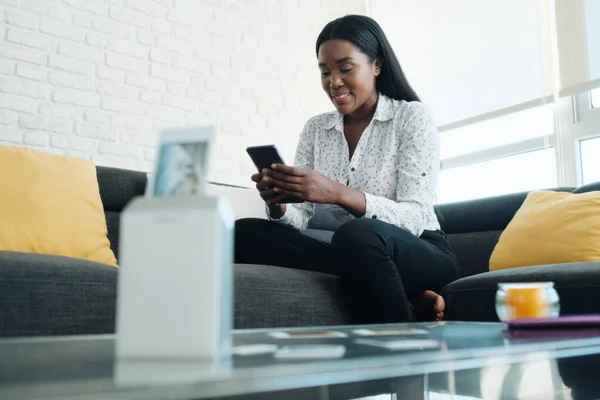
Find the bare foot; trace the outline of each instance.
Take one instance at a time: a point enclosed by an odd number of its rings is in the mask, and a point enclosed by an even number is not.
[[[443,320],[445,306],[445,302],[442,296],[430,290],[426,290],[419,296],[415,298],[412,302],[415,319],[417,321],[432,321],[434,320],[439,321]]]

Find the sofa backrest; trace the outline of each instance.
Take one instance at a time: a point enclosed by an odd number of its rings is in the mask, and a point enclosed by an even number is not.
[[[454,250],[459,264],[459,277],[465,277],[489,271],[489,260],[501,234],[523,203],[527,196],[527,192],[523,192],[454,203],[442,204],[436,207],[442,230],[448,235],[448,239]],[[573,192],[573,188],[559,188],[554,190]]]
[[[148,179],[148,175],[144,172],[97,166],[97,175],[100,194],[103,204],[107,223],[108,235],[112,249],[118,260],[119,246],[120,216],[124,208],[134,197],[144,195]],[[229,185],[210,183],[207,188],[207,194],[223,196],[227,198],[234,212],[236,218],[248,217],[265,218],[264,204],[256,191]]]
[[[129,202],[136,196],[140,196],[144,194],[147,181],[147,174],[143,172],[126,170],[122,169],[97,166],[97,175],[100,194],[104,207],[108,231],[108,237],[110,241],[112,249],[118,260],[119,240],[119,233],[120,213]]]
[[[473,200],[453,203],[441,204],[436,207],[442,229],[448,234],[461,233],[493,231],[504,230],[523,203],[527,196],[528,192],[521,192]],[[575,188],[569,187],[550,189],[556,191],[573,192]]]
[[[489,271],[489,260],[501,234],[523,203],[528,193],[523,192],[487,198],[450,204],[445,204],[437,206],[442,228],[448,235],[449,240],[455,251],[459,264],[459,276],[463,277]],[[583,193],[593,191],[600,191],[600,182],[597,182],[578,187],[567,187],[555,188],[549,190],[577,193]]]
[[[525,200],[528,192],[524,192],[468,201],[440,205],[436,207],[442,230],[448,234],[448,238],[456,253],[460,268],[459,275],[462,277],[488,271],[489,267],[489,259],[501,234]],[[134,197],[143,195],[147,182],[147,173],[107,167],[97,167],[97,171],[100,193],[104,206],[111,247],[118,259],[120,213]],[[233,209],[236,218],[249,217],[265,218],[264,204],[255,190],[224,185],[211,184],[208,189],[208,193],[227,197]],[[335,230],[340,223],[322,207],[317,206],[315,215],[308,225],[313,230]],[[575,188],[565,187],[550,190],[578,193],[593,191],[600,191],[600,182]]]

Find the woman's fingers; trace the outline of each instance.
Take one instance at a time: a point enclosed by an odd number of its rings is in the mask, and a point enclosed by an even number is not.
[[[285,194],[282,194],[280,193],[273,197],[269,200],[266,202],[270,205],[274,205],[281,204],[282,201],[287,197],[289,197]]]
[[[261,191],[260,190],[260,195],[263,200],[267,202],[274,198],[279,196],[280,194],[281,193],[277,193],[272,189],[266,189]]]
[[[274,189],[276,191],[286,190],[291,191],[299,191],[302,187],[302,185],[296,183],[292,183],[284,181],[272,179],[271,178],[268,182]]]
[[[289,166],[281,164],[273,164],[272,167],[275,170],[291,176],[297,176],[301,177],[306,175],[307,170],[306,169]]]
[[[275,180],[287,182],[292,183],[299,183],[302,181],[302,177],[300,177],[284,173],[271,170],[265,170],[267,171],[263,173],[263,180],[269,181],[271,180]]]
[[[260,191],[262,191],[268,189],[271,185],[267,182],[263,181],[259,181],[256,185],[256,188]]]
[[[283,194],[283,196],[287,196],[296,197],[302,199],[304,199],[304,194],[300,192],[296,191],[283,189],[275,188],[274,187],[274,191]]]
[[[263,177],[263,174],[259,173],[258,173],[251,175],[251,180],[257,183],[261,181]]]

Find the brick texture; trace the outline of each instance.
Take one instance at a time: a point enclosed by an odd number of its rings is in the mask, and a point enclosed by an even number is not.
[[[290,162],[304,122],[314,114],[332,109],[321,89],[313,45],[319,32],[328,21],[345,14],[364,12],[362,0],[242,0],[37,0],[17,1],[1,0],[0,6],[0,144],[30,146],[57,154],[92,159],[96,164],[151,171],[155,160],[157,137],[161,128],[209,124],[216,127],[209,180],[250,186],[249,176],[255,169],[244,150],[249,145],[275,143]]]

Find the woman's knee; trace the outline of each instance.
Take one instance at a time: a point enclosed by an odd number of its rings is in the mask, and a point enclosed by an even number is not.
[[[375,221],[371,219],[359,218],[344,224],[337,229],[333,236],[331,244],[334,250],[339,250],[339,252],[352,252],[352,250],[357,250],[370,243],[379,236],[379,235]]]
[[[271,222],[265,219],[255,218],[243,218],[235,221],[235,229],[234,227],[236,233],[252,231],[259,229],[264,229]]]
[[[270,230],[272,223],[267,220],[255,218],[243,218],[235,221],[234,238],[235,262],[242,263],[249,263],[253,261],[259,253],[266,250],[269,242],[269,237],[271,237]]]

